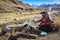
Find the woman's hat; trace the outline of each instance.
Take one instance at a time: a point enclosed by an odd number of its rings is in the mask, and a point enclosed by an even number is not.
[[[45,11],[39,13],[43,14],[47,14],[47,12]]]

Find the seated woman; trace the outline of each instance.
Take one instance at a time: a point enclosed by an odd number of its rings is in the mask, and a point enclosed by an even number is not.
[[[51,24],[55,24],[54,23],[50,18],[47,12],[43,11],[45,12],[41,12],[42,18],[39,20],[37,21],[40,22],[39,29],[40,30],[48,33],[49,32],[53,31],[53,27],[51,27]]]

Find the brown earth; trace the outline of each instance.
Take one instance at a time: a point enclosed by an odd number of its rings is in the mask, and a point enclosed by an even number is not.
[[[16,0],[0,0],[0,13],[11,13],[16,11],[17,12],[28,10],[32,10],[34,8],[28,4],[24,4],[22,1]]]
[[[48,34],[50,35],[38,37],[35,39],[31,39],[20,37],[16,39],[19,40],[60,40],[60,31],[58,32]],[[0,40],[8,40],[8,37],[2,36],[0,36]]]

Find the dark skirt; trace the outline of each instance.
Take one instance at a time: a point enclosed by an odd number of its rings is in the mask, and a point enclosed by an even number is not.
[[[39,25],[39,30],[43,31],[49,33],[47,32],[52,32],[53,31],[53,27],[52,29],[51,25],[41,25],[40,27]]]

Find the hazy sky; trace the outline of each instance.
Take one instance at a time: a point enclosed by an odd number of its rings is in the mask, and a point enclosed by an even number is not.
[[[32,4],[40,5],[43,4],[52,4],[56,3],[60,4],[60,0],[20,0],[24,2],[22,3],[27,3],[31,5]]]

